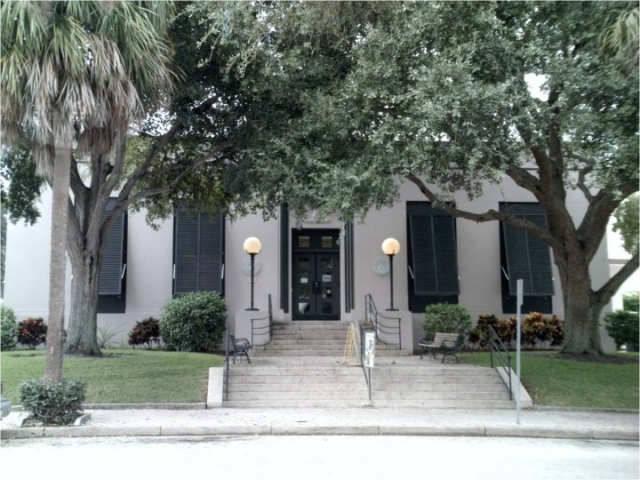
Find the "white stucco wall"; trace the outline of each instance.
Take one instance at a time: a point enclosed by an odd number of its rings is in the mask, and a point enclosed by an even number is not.
[[[364,294],[372,294],[381,312],[389,307],[389,277],[377,275],[373,270],[374,260],[384,257],[380,246],[386,237],[395,237],[401,243],[401,250],[394,260],[394,306],[401,310],[408,310],[406,201],[426,201],[414,184],[402,184],[400,201],[390,208],[370,211],[364,222],[354,222],[355,310],[349,315],[345,313],[344,298],[345,285],[344,258],[344,241],[340,244],[342,320],[364,319]],[[99,314],[99,323],[121,331],[123,340],[136,321],[151,316],[158,316],[164,304],[172,296],[173,244],[173,220],[167,220],[157,232],[147,226],[143,213],[131,213],[128,222],[127,285],[126,314]],[[243,271],[243,264],[248,258],[241,245],[248,236],[260,237],[263,251],[255,258],[261,268],[254,285],[255,307],[261,310],[267,309],[267,295],[271,293],[276,319],[291,319],[291,274],[289,274],[289,313],[285,314],[280,309],[280,219],[265,220],[258,214],[227,223],[225,231],[225,291],[232,326],[236,312],[248,308],[250,304],[250,279]],[[35,226],[10,225],[7,237],[7,261],[5,291],[5,303],[14,309],[18,317],[47,315],[50,211],[50,192],[45,192],[42,199],[42,218]],[[499,222],[477,223],[462,219],[457,219],[457,247],[460,288],[459,303],[467,307],[474,320],[481,312],[502,315]],[[463,192],[453,198],[459,208],[479,212],[498,208],[500,202],[534,202],[534,197],[507,178],[499,185],[488,185],[482,198],[469,200]],[[591,270],[594,287],[598,288],[610,277],[606,238],[592,261]],[[579,221],[586,203],[580,191],[570,191],[567,198],[568,211]],[[557,270],[554,264],[555,292],[552,302],[554,312],[562,317],[564,309]],[[299,225],[304,228],[343,228],[343,223],[330,219],[325,222]],[[414,314],[414,344],[421,338],[422,314]],[[612,342],[603,336],[605,349],[612,348]],[[297,226],[292,216],[289,223],[290,231]],[[291,268],[291,241],[288,262]]]

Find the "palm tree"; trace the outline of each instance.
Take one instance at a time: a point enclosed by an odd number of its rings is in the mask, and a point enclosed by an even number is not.
[[[636,4],[629,4],[627,8],[620,11],[614,22],[604,30],[600,36],[600,41],[604,48],[616,55],[630,60],[635,69],[639,63],[640,49],[640,7]]]
[[[130,2],[68,1],[34,2],[14,0],[2,2],[0,9],[0,29],[2,53],[0,62],[0,106],[2,110],[2,142],[12,146],[26,141],[34,154],[39,172],[50,182],[53,194],[51,240],[50,283],[45,379],[62,380],[64,308],[67,233],[72,155],[90,154],[91,158],[105,158],[116,149],[122,149],[129,124],[142,115],[147,104],[162,98],[170,89],[173,77],[169,69],[170,51],[163,37],[166,2]]]

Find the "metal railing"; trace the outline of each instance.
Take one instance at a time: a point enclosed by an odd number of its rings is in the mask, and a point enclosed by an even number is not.
[[[507,388],[508,388],[510,396],[510,400],[513,400],[512,376],[511,365],[511,356],[508,350],[491,325],[489,325],[490,355],[491,368],[497,369],[496,362],[501,366],[508,377],[508,382],[501,374],[500,377]]]
[[[229,328],[227,323],[225,334],[225,365],[223,383],[223,397],[224,401],[228,401],[228,391],[230,368],[229,361],[230,339],[230,335]]]
[[[272,302],[271,293],[268,296],[268,316],[264,317],[251,319],[251,345],[255,347],[255,337],[267,335],[267,341],[261,344],[262,345],[266,344],[271,342],[272,338],[273,312],[272,314]],[[257,322],[262,322],[267,320],[266,324],[260,326],[256,326]]]
[[[372,395],[372,391],[371,368],[367,368],[365,365],[364,353],[365,349],[364,342],[364,329],[362,324],[357,324],[358,329],[356,331],[358,332],[359,338],[356,343],[359,349],[358,356],[361,367],[363,371],[368,390],[368,398],[371,402]]]
[[[372,324],[374,328],[376,336],[376,340],[389,345],[397,345],[399,350],[402,350],[401,333],[401,318],[397,317],[393,317],[379,313],[376,307],[371,294],[367,294],[365,297],[365,320]],[[393,338],[397,336],[397,342],[395,342],[388,340],[389,337]]]

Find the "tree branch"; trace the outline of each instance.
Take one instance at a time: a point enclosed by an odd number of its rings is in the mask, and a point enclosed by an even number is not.
[[[637,251],[633,256],[623,267],[623,268],[607,281],[598,291],[593,293],[594,300],[601,305],[607,304],[625,281],[629,279],[632,274],[638,269],[639,263],[639,254]]]
[[[590,165],[586,166],[579,171],[577,186],[582,192],[589,203],[593,201],[594,197],[589,190],[585,183],[586,177],[594,168]]]
[[[124,197],[122,191],[119,196],[116,207],[112,215],[115,215],[125,209],[130,205],[142,199],[168,192],[176,189],[184,178],[206,163],[217,160],[219,153],[233,144],[230,140],[216,146],[213,151],[202,157],[198,160],[192,163],[181,172],[172,182],[165,186],[142,191],[132,196]]]
[[[405,178],[415,184],[426,197],[440,208],[455,217],[468,219],[480,223],[490,221],[502,221],[512,226],[532,233],[549,245],[554,250],[562,248],[562,245],[546,230],[533,223],[503,212],[499,212],[491,209],[483,213],[474,213],[458,209],[440,200],[434,192],[419,178],[412,174],[408,174]]]
[[[613,213],[623,200],[633,193],[638,191],[638,185],[629,182],[620,186],[622,194],[620,198],[615,197],[608,191],[602,190],[595,195],[588,206],[582,221],[577,231],[580,240],[584,247],[586,256],[590,262],[597,250],[606,232],[606,228],[610,218]]]
[[[177,121],[168,132],[161,136],[159,140],[155,143],[140,166],[136,170],[122,188],[120,196],[124,198],[128,197],[135,187],[138,182],[147,172],[154,159],[184,128],[184,124],[180,121]],[[211,97],[193,109],[192,113],[199,115],[204,113],[211,108],[214,103],[218,100],[218,97]]]

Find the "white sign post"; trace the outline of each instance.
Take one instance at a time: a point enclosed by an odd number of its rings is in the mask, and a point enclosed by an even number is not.
[[[517,366],[516,405],[517,424],[520,424],[520,405],[521,383],[521,308],[523,301],[523,280],[518,278],[517,283],[517,339],[516,337],[517,351],[516,360]]]
[[[376,341],[375,336],[375,332],[365,332],[365,351],[364,353],[365,367],[370,368],[374,368],[375,358],[375,347]]]

